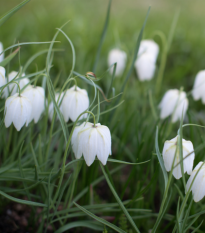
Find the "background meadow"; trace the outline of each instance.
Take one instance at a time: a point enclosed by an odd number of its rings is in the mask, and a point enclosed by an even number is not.
[[[110,159],[132,163],[148,162],[137,165],[130,165],[109,161],[104,168],[112,186],[125,206],[140,232],[150,232],[157,221],[160,208],[164,193],[164,179],[156,153],[155,142],[156,126],[159,130],[158,138],[160,153],[165,141],[176,137],[180,122],[172,124],[169,118],[160,121],[158,105],[166,90],[183,87],[184,91],[188,93],[189,106],[184,122],[205,125],[205,109],[201,101],[194,101],[190,93],[193,87],[195,77],[198,71],[204,69],[205,63],[205,55],[204,1],[157,1],[112,0],[109,22],[98,62],[95,71],[96,76],[102,78],[96,84],[101,87],[107,98],[120,94],[125,79],[131,65],[138,37],[150,5],[151,9],[143,35],[143,39],[152,38],[159,44],[160,48],[155,76],[151,81],[140,82],[134,69],[131,74],[119,101],[120,105],[116,108],[116,99],[101,104],[100,123],[109,127],[112,137],[112,155]],[[2,123],[0,130],[1,137],[0,146],[0,210],[0,232],[113,232],[117,231],[107,226],[104,230],[105,223],[97,221],[74,205],[73,201],[99,217],[113,224],[126,232],[137,232],[115,198],[104,177],[97,160],[88,168],[83,160],[73,164],[74,156],[70,147],[66,161],[67,165],[61,187],[57,192],[63,157],[66,145],[60,121],[54,121],[53,131],[45,113],[37,124],[33,123],[17,132],[13,126],[6,128]],[[59,27],[69,20],[71,20],[63,29],[72,42],[75,49],[76,61],[74,71],[82,75],[89,71],[93,71],[96,55],[107,14],[108,1],[92,0],[87,1],[77,0],[61,0],[57,1],[45,0],[33,0],[28,3],[1,26],[0,40],[6,48],[19,42],[50,42]],[[60,50],[54,53],[50,77],[56,91],[61,89],[71,70],[73,60],[71,47],[64,35],[59,33],[54,48]],[[176,225],[178,221],[177,210],[178,196],[183,200],[185,195],[182,180],[172,179],[168,192],[170,196],[156,232],[178,232]],[[113,80],[113,90],[108,93],[112,78],[108,71],[107,58],[110,49],[120,47],[126,51],[128,57],[126,69],[122,76]],[[185,230],[180,232],[204,232],[205,226],[203,222],[204,200],[190,205],[192,198],[190,194],[185,210],[190,206],[190,213],[185,222]],[[160,66],[163,47],[162,42],[155,32],[160,31],[168,38],[173,20],[180,10],[179,16],[168,53],[161,88],[156,94],[156,80]],[[12,70],[19,70],[19,63],[23,67],[32,56],[38,52],[49,49],[49,44],[30,44],[20,46],[20,52],[6,67],[7,73]],[[191,141],[196,149],[205,142],[204,129],[190,126],[183,129],[183,138]],[[26,75],[46,69],[46,52],[31,62],[26,71]],[[21,2],[0,0],[0,16]],[[76,78],[79,87],[87,90],[91,102],[94,97],[94,88],[81,79]],[[197,152],[194,166],[205,159],[204,146]],[[0,116],[2,121],[5,99],[0,99]],[[66,125],[66,129],[71,132],[73,124],[70,120]],[[19,199],[44,205],[23,203]],[[42,84],[42,78],[38,78],[38,85]],[[105,100],[100,93],[100,102]],[[98,114],[96,108],[93,114]],[[184,178],[189,179],[187,173]],[[95,104],[99,103],[96,97]],[[48,89],[45,94],[49,96]],[[5,54],[9,55],[10,51]]]

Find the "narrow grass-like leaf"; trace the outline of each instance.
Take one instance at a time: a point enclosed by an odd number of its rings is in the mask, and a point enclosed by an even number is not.
[[[81,206],[76,203],[74,203],[78,208],[84,212],[89,216],[93,218],[99,222],[100,222],[105,225],[113,229],[118,232],[123,233],[125,233],[125,231],[119,228],[113,224],[103,219],[98,217],[87,210]],[[60,232],[55,232],[58,233]]]
[[[16,55],[19,51],[20,49],[20,47],[18,48],[8,56],[5,58],[4,59],[1,63],[0,61],[0,66],[1,66],[5,67]]]
[[[133,220],[127,210],[124,206],[117,193],[113,187],[109,179],[107,174],[106,173],[102,164],[100,162],[101,169],[104,175],[108,185],[110,187],[110,191],[111,190],[119,205],[126,216],[128,220],[132,226],[135,231],[139,233],[140,233],[140,232]]]
[[[0,26],[6,22],[10,17],[20,9],[31,0],[25,0],[19,4],[15,7],[13,8],[0,18]]]
[[[108,159],[109,162],[119,163],[123,164],[132,165],[138,165],[143,164],[149,162],[150,162],[150,160],[144,161],[145,162],[135,163],[131,163],[119,160],[112,159]]]
[[[79,227],[83,227],[91,229],[97,231],[101,231],[102,233],[103,229],[103,226],[97,222],[88,220],[86,221],[77,221],[70,223],[67,224],[60,228],[56,231],[54,232],[57,233],[61,233],[73,228]]]
[[[165,168],[164,163],[162,159],[161,152],[160,154],[158,143],[158,126],[156,129],[155,144],[155,148],[158,159],[159,160],[160,166],[162,170],[164,178],[165,188],[165,190],[168,182],[168,176]]]
[[[95,59],[95,60],[92,71],[95,73],[97,66],[98,61],[99,59],[102,46],[107,30],[108,25],[109,21],[110,13],[111,4],[112,0],[109,0],[109,2],[107,12],[106,18],[103,30],[100,41],[97,51],[97,53]]]
[[[7,194],[2,191],[0,191],[0,195],[1,195],[8,199],[17,203],[28,205],[32,206],[47,207],[47,205],[44,205],[46,204],[31,201],[23,200],[13,197]]]

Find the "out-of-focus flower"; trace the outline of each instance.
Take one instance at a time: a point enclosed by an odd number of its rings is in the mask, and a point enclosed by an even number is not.
[[[106,126],[102,125],[99,123],[94,126],[94,124],[92,123],[87,122],[86,124],[85,122],[79,126],[77,126],[74,130],[71,141],[72,146],[76,159],[80,159],[83,154],[86,164],[89,166],[94,162],[96,155],[103,165],[106,165],[108,157],[112,153],[111,150],[111,136],[109,128]]]
[[[121,76],[125,68],[127,59],[127,56],[125,52],[119,49],[113,49],[109,52],[108,57],[108,65],[109,67],[115,63],[117,63],[115,75],[117,76]],[[110,74],[112,74],[114,69],[113,66],[110,70]]]
[[[205,164],[203,162],[199,162],[192,172],[191,175],[188,180],[186,187],[187,191],[188,191],[191,185],[192,184],[191,191],[192,191],[194,201],[197,202],[201,200],[205,195]],[[192,181],[193,181],[193,185],[192,182]],[[195,174],[197,173],[197,175]],[[196,175],[196,177],[194,176]],[[195,177],[195,179],[193,178]],[[194,182],[193,180],[194,179]]]
[[[205,104],[205,70],[201,70],[203,71],[199,71],[196,76],[193,89],[192,92],[192,93],[194,100],[199,100],[200,98],[202,99],[202,103]]]
[[[186,97],[186,93],[182,91],[180,93],[180,91],[176,89],[172,89],[168,91],[167,91],[163,97],[161,102],[159,105],[160,111],[161,109],[160,118],[163,119],[171,115],[172,115],[172,122],[176,122],[176,121],[181,119],[182,115],[182,111],[183,113],[183,117],[184,117],[188,108],[188,100]]]
[[[58,93],[55,94],[55,100],[57,104],[59,107],[61,114],[62,112],[62,100],[64,93],[65,92],[62,92],[60,98],[59,97],[60,94]],[[54,111],[54,105],[52,101],[49,105],[49,118],[51,122],[53,117]],[[58,117],[57,118],[58,120]]]
[[[43,88],[38,86],[32,86],[30,85],[21,93],[25,96],[31,101],[32,105],[32,111],[31,118],[34,119],[34,122],[37,123],[41,115],[45,108],[44,105],[45,96],[45,92]]]
[[[5,88],[4,89],[4,96],[6,99],[9,95],[9,92],[11,96],[18,92],[18,85],[17,87],[16,83],[12,83],[10,84]],[[15,81],[19,84],[20,88],[21,89],[29,83],[29,79],[28,78],[24,78],[18,81]],[[8,75],[8,82],[12,81],[15,77],[17,78],[15,80],[20,77],[16,76],[19,74],[17,73],[19,72],[13,71]],[[24,75],[26,74],[22,74],[22,77],[26,76]]]
[[[0,66],[0,87],[4,85],[5,85],[6,82],[5,77],[5,68]]]
[[[140,44],[138,55],[137,60],[136,58],[135,65],[136,71],[140,80],[143,81],[152,79],[154,75],[156,67],[156,62],[158,55],[159,51],[159,47],[157,43],[152,40],[142,40]]]
[[[0,42],[0,53],[1,55],[0,55],[0,62],[2,62],[4,60],[4,53],[2,53],[4,49],[3,49],[3,44]],[[1,53],[2,53],[2,54]]]
[[[148,80],[152,79],[154,75],[156,67],[154,60],[153,62],[153,57],[148,54],[144,53],[146,54],[142,54],[139,59],[136,60],[135,65],[136,71],[138,75],[138,76],[141,81]]]
[[[25,123],[27,127],[31,120],[32,106],[32,105],[30,101],[27,97],[22,94],[19,97],[19,93],[17,93],[12,96],[6,99],[5,106],[5,113],[6,111],[4,122],[5,122],[5,126],[8,127],[10,126],[12,122],[17,130],[17,131],[21,131],[20,130]]]
[[[140,44],[140,45],[138,53],[138,57],[139,57],[143,54],[148,54],[153,57],[153,62],[156,62],[159,52],[159,47],[157,43],[155,41],[151,40],[142,40]]]
[[[169,141],[167,140],[164,145],[163,151],[162,153],[165,167],[168,172],[171,171],[173,162],[175,157],[175,159],[173,172],[173,176],[177,179],[181,178],[182,176],[180,161],[179,149],[177,149],[177,146],[178,136],[177,136]],[[182,139],[183,158],[183,163],[184,173],[186,173],[186,172],[190,175],[192,171],[193,167],[194,160],[195,156],[193,145],[191,141],[187,141],[184,139]],[[175,155],[176,152],[176,157]]]
[[[87,92],[85,89],[82,89],[76,86],[73,86],[73,87],[67,90],[64,98],[62,102],[62,110],[65,122],[69,121],[69,117],[73,122],[77,119],[79,115],[87,109],[88,109],[89,105],[89,100]],[[83,114],[80,118],[81,119],[87,117],[87,114]]]

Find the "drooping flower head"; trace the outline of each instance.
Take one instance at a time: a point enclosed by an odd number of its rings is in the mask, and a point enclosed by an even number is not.
[[[87,92],[85,89],[82,89],[76,86],[73,86],[73,87],[67,90],[63,100],[62,103],[62,111],[64,118],[65,122],[66,122],[70,119],[74,122],[82,112],[84,112],[89,106],[89,100]],[[81,119],[87,117],[87,114],[83,114],[80,118]]]
[[[205,164],[203,162],[199,162],[192,172],[191,175],[188,180],[186,187],[187,191],[188,191],[191,185],[192,184],[191,191],[192,191],[194,201],[197,202],[201,200],[205,195]],[[193,185],[192,182],[192,181],[193,181]],[[196,175],[196,177],[194,176]],[[195,179],[193,178],[195,177]],[[194,182],[193,180],[194,179]]]
[[[4,49],[3,49],[3,44],[0,42],[0,62],[2,62],[4,60],[4,53],[2,53]],[[2,53],[2,54],[1,53]]]
[[[16,83],[12,83],[10,84],[5,88],[4,89],[4,96],[6,99],[9,95],[9,92],[11,96],[18,92],[18,85],[17,87]],[[21,89],[29,83],[29,79],[28,78],[24,78],[22,79],[18,81],[17,81],[20,87],[20,89]],[[12,81],[15,78],[19,78],[18,73],[19,72],[13,71],[8,75],[8,82]],[[26,76],[24,75],[26,74],[22,74],[22,77]]]
[[[109,67],[115,63],[117,63],[115,75],[117,76],[121,76],[124,71],[124,70],[126,66],[127,56],[125,52],[119,49],[113,49],[109,52],[108,57],[108,65]],[[113,72],[113,66],[110,70],[110,74],[114,73]]]
[[[5,68],[0,66],[0,87],[4,86],[6,82],[5,75]]]
[[[45,96],[45,92],[43,88],[38,86],[32,86],[30,85],[21,93],[25,96],[31,101],[32,105],[32,112],[31,117],[33,121],[34,118],[34,122],[37,123],[40,118],[41,115],[45,108],[44,105]]]
[[[107,162],[108,156],[111,155],[111,136],[109,128],[106,126],[102,125],[99,123],[94,126],[94,124],[87,122],[86,124],[85,122],[79,126],[77,126],[74,130],[71,141],[72,146],[76,159],[80,159],[83,154],[86,163],[89,167],[94,161],[96,156],[101,162],[104,166]]]
[[[157,43],[152,40],[142,40],[139,47],[138,56],[135,62],[135,68],[138,76],[141,82],[142,81],[149,80],[153,78],[155,73],[156,65],[156,63],[159,51],[159,47]]]
[[[165,141],[164,147],[162,153],[165,167],[168,172],[171,171],[173,162],[174,161],[174,163],[173,176],[177,179],[181,178],[182,176],[180,161],[180,158],[179,149],[177,149],[177,146],[178,136],[177,136],[169,141]],[[183,165],[184,173],[191,174],[193,167],[194,160],[195,156],[193,145],[191,141],[187,141],[184,139],[182,139],[183,157]],[[174,157],[175,158],[175,162],[174,159]],[[176,156],[175,154],[176,152]]]
[[[186,93],[182,91],[180,93],[180,91],[176,89],[172,89],[168,91],[167,91],[163,97],[161,103],[160,101],[159,107],[161,111],[160,116],[161,119],[163,119],[167,117],[172,115],[172,122],[176,122],[176,121],[181,119],[183,112],[183,117],[184,117],[188,108],[188,100],[186,97]]]
[[[31,120],[32,106],[32,105],[30,101],[27,97],[22,94],[19,97],[19,93],[17,93],[12,96],[6,99],[5,106],[5,116],[4,123],[5,121],[5,126],[8,127],[13,123],[18,132],[20,130],[25,123],[27,127]]]
[[[205,104],[205,70],[202,70],[201,72],[200,70],[196,76],[193,89],[192,92],[192,93],[194,100],[197,100],[201,99],[203,104]]]

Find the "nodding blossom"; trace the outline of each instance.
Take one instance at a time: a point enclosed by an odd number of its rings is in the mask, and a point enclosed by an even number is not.
[[[174,163],[173,176],[177,179],[181,178],[182,176],[180,161],[179,146],[177,150],[178,135],[176,137],[170,140],[165,141],[164,147],[162,153],[165,167],[168,172],[171,171],[173,162],[174,161]],[[191,174],[193,167],[194,160],[195,156],[193,145],[191,141],[187,141],[184,139],[182,139],[183,159],[183,165],[184,173]],[[174,157],[175,158],[175,162],[174,159]],[[175,155],[176,152],[176,157]]]
[[[5,116],[4,123],[5,121],[5,126],[8,127],[13,123],[18,132],[19,131],[25,123],[27,127],[31,120],[32,106],[32,105],[30,101],[27,97],[22,94],[17,93],[12,96],[6,99],[5,106]]]
[[[126,66],[127,56],[125,52],[119,49],[113,49],[109,52],[108,57],[108,65],[109,67],[115,63],[117,63],[115,75],[117,76],[121,76],[123,73]],[[110,74],[114,73],[113,72],[114,67],[113,66],[110,70]]]
[[[199,71],[196,76],[193,89],[192,92],[192,93],[194,100],[198,100],[201,99],[203,104],[205,104],[205,70],[201,70],[203,71]]]
[[[199,162],[192,172],[190,177],[189,177],[188,181],[186,185],[186,190],[188,191],[190,187],[191,186],[191,189],[193,196],[194,201],[197,202],[201,200],[205,195],[205,164],[203,162]],[[192,182],[193,180],[193,184]],[[192,187],[191,185],[192,184]]]
[[[5,68],[0,66],[0,87],[4,86],[6,82],[5,75]]]
[[[86,164],[89,166],[94,162],[96,155],[103,165],[106,165],[108,157],[112,153],[111,150],[111,136],[109,128],[106,126],[102,125],[99,123],[94,126],[94,124],[89,122],[85,123],[85,122],[79,126],[75,127],[72,137],[71,142],[74,154],[75,154],[76,159],[80,159],[83,154]]]
[[[142,40],[139,47],[138,56],[135,62],[135,65],[136,71],[141,82],[142,81],[149,80],[153,78],[155,71],[156,67],[156,63],[159,51],[159,47],[157,43],[152,40]]]
[[[0,53],[1,55],[0,55],[0,62],[2,62],[4,60],[4,53],[2,53],[4,49],[3,49],[3,44],[0,42]],[[1,53],[2,53],[2,54]]]
[[[5,88],[4,89],[4,96],[6,99],[9,95],[9,92],[11,96],[18,92],[18,87],[16,83],[12,83],[10,84]],[[20,88],[21,89],[29,83],[29,79],[27,78],[23,78],[21,79],[17,81],[15,81],[19,84]],[[15,80],[19,78],[18,73],[19,72],[13,71],[8,75],[8,82],[12,81],[15,77]],[[25,75],[24,72],[21,76],[22,77],[26,76]]]
[[[89,100],[87,92],[85,89],[82,89],[76,86],[74,86],[72,87],[66,91],[64,98],[62,102],[62,111],[64,118],[65,122],[66,122],[70,119],[74,122],[82,112],[84,112],[89,106]],[[80,119],[87,117],[87,113],[81,116]]]
[[[169,116],[172,116],[172,121],[173,123],[181,119],[183,112],[183,117],[184,117],[188,108],[188,100],[186,97],[186,93],[182,91],[180,91],[176,89],[172,89],[168,91],[167,91],[163,97],[161,103],[160,101],[159,107],[161,111],[160,114],[160,118],[163,119]]]
[[[32,105],[32,111],[31,115],[32,121],[34,118],[34,122],[37,123],[40,118],[41,115],[45,108],[44,104],[45,96],[45,92],[43,88],[38,86],[32,86],[30,85],[21,93],[25,96],[31,101]]]

